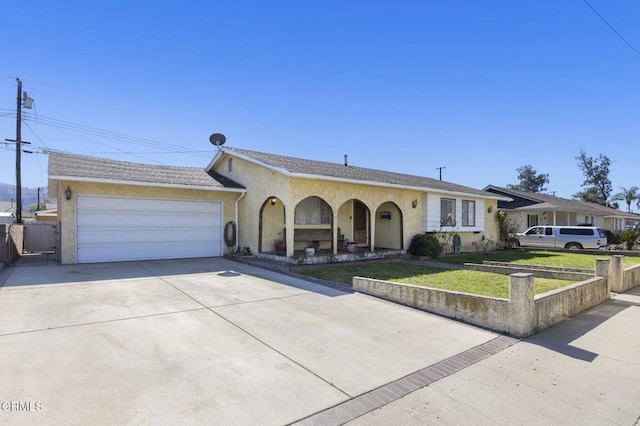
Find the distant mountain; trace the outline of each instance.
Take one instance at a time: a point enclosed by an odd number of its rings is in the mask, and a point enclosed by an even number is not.
[[[22,187],[22,201],[23,209],[28,206],[32,204],[36,204],[38,199],[38,189],[34,188]],[[8,184],[0,183],[0,201],[8,201],[15,200],[15,186]],[[40,200],[44,200],[45,198],[49,198],[48,193],[48,188],[43,186],[40,190]]]

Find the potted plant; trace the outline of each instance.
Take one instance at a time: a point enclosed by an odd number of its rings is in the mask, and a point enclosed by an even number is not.
[[[354,242],[346,240],[345,245],[347,252],[352,253],[356,252],[358,248],[358,244]]]
[[[275,241],[274,239],[275,251],[278,252],[282,252],[286,251],[286,241],[283,239],[276,239]]]

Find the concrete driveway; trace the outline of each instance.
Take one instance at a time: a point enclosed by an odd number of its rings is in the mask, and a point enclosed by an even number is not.
[[[13,267],[0,272],[0,424],[128,424],[132,423],[283,424],[294,422],[346,401],[496,338],[494,333],[354,293],[345,292],[229,260],[205,259],[63,266],[54,265]]]

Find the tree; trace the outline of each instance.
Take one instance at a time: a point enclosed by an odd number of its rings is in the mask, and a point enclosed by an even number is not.
[[[510,249],[517,245],[518,240],[514,237],[517,232],[520,224],[518,220],[510,219],[508,215],[505,211],[499,210],[496,213],[496,219],[498,227],[499,235],[499,239],[503,244],[505,249]]]
[[[531,165],[526,165],[516,169],[520,183],[516,185],[507,184],[507,188],[514,189],[527,192],[538,193],[546,191],[545,185],[549,183],[549,174],[537,174],[537,171],[533,169]]]
[[[609,199],[612,189],[612,185],[608,176],[611,160],[605,155],[599,154],[598,158],[594,158],[587,155],[585,151],[581,150],[579,156],[575,158],[578,160],[578,166],[586,178],[581,186],[586,189],[573,195],[574,198],[589,202],[594,202],[606,206],[611,206]]]
[[[30,212],[34,213],[33,212],[46,209],[47,204],[51,203],[51,199],[46,198],[42,200],[41,200],[39,205],[37,204],[32,204],[28,206]]]
[[[628,189],[623,187],[620,188],[622,191],[616,194],[611,197],[610,201],[624,201],[628,208],[628,212],[631,212],[631,204],[635,201],[639,207],[640,205],[640,190],[636,185]]]

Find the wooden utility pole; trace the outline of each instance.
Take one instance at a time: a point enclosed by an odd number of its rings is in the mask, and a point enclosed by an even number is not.
[[[16,221],[18,223],[22,223],[22,198],[21,175],[21,160],[22,144],[30,144],[30,142],[22,141],[21,138],[21,128],[22,116],[21,112],[22,108],[22,99],[23,95],[22,90],[22,83],[20,79],[16,78],[18,87],[17,92],[16,126],[16,140],[5,139],[5,141],[16,143]],[[25,94],[25,99],[29,99],[29,103],[24,105],[27,108],[31,108],[31,104],[32,100],[26,96],[26,91]]]
[[[22,202],[21,179],[21,154],[22,146],[21,135],[21,124],[22,116],[21,118],[22,102],[22,83],[20,79],[16,78],[18,86],[17,99],[17,110],[16,133],[16,197],[17,201],[16,210],[16,220],[18,224],[22,223]]]
[[[443,166],[441,167],[440,167],[435,168],[439,170],[439,180],[442,180],[442,169],[447,168]]]

